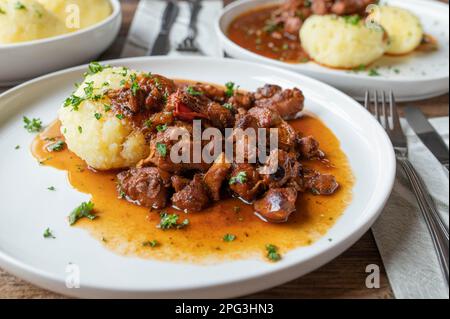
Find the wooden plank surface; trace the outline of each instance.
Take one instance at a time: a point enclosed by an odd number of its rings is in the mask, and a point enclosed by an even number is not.
[[[368,231],[357,243],[338,258],[321,268],[303,277],[278,287],[249,296],[251,298],[393,298],[393,294],[391,289],[377,248],[372,234]],[[48,291],[32,285],[0,269],[0,298],[63,298],[65,297]],[[103,60],[117,58],[120,53],[134,15],[135,10],[139,0],[122,0],[123,18],[123,24],[118,38],[111,48],[101,56]],[[436,98],[408,104],[421,108],[429,117],[448,116],[449,110],[449,94]],[[365,284],[366,276],[365,268],[370,264],[375,264],[381,267],[380,289],[368,289]],[[228,2],[233,0],[224,0]]]

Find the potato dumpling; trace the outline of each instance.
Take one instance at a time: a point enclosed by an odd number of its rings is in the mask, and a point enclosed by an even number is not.
[[[34,40],[60,35],[69,32],[63,22],[58,19],[55,15],[49,12],[39,3],[33,0],[0,0],[0,44],[8,44]]]
[[[68,148],[85,161],[90,166],[99,170],[118,169],[132,166],[142,159],[146,158],[149,153],[149,148],[142,133],[133,129],[132,125],[126,117],[119,116],[110,109],[110,100],[104,93],[111,89],[117,89],[123,87],[123,81],[130,81],[130,77],[138,73],[124,68],[101,67],[97,64],[96,73],[86,76],[84,81],[62,106],[59,111],[59,118],[61,122],[61,131],[65,137]]]
[[[424,36],[424,32],[421,24],[419,18],[407,10],[401,8],[389,6],[380,6],[379,9],[374,10],[369,17],[384,28],[389,37],[389,45],[387,51],[388,54],[397,55],[401,55],[409,53],[415,50],[420,44]]]
[[[109,0],[37,0],[48,10],[55,14],[63,23],[66,23],[66,20],[69,16],[70,12],[70,5],[74,5],[78,6],[80,14],[80,27],[85,28],[95,24],[107,18],[112,13],[112,9]]]
[[[351,69],[363,65],[368,65],[381,57],[385,53],[387,46],[387,39],[384,31],[380,28],[368,28],[365,24],[363,20],[356,16],[346,17],[340,17],[333,15],[313,15],[306,20],[300,31],[300,37],[303,48],[312,59],[320,64],[327,66],[336,68]]]

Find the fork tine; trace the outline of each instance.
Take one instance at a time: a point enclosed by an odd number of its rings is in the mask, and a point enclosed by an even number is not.
[[[389,96],[390,110],[393,121],[393,129],[401,129],[401,127],[399,115],[396,106],[395,98],[392,89],[389,94]]]
[[[370,113],[370,94],[368,90],[366,91],[365,92],[364,106]]]
[[[384,124],[381,122],[381,118],[380,114],[381,112],[380,105],[378,99],[378,91],[375,90],[374,93],[374,99],[375,115],[377,120],[380,124]]]
[[[389,117],[388,116],[386,104],[386,95],[384,91],[382,91],[382,107],[383,111],[384,123],[386,129],[390,129]]]

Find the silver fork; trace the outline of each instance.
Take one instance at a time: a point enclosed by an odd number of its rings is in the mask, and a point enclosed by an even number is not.
[[[196,42],[197,34],[198,36],[197,22],[198,16],[201,9],[202,9],[201,0],[192,0],[189,2],[190,8],[190,20],[188,28],[188,33],[186,37],[177,47],[177,51],[184,52],[197,53],[201,52],[201,51]]]
[[[380,124],[384,127],[390,138],[393,144],[397,160],[405,172],[411,184],[419,205],[421,211],[431,235],[438,257],[441,268],[448,286],[449,280],[449,231],[436,208],[435,204],[428,191],[423,180],[412,165],[408,158],[408,149],[407,140],[401,127],[398,112],[395,101],[394,95],[392,91],[388,94],[384,92],[380,92],[381,102],[377,90],[371,94],[367,91],[365,97],[365,108],[374,115]],[[387,105],[387,94],[389,97],[389,111]]]

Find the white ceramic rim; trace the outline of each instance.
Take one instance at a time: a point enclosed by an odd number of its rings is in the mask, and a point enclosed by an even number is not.
[[[219,36],[221,41],[223,42],[244,54],[255,59],[255,61],[262,62],[267,62],[279,67],[284,68],[288,66],[297,68],[297,71],[302,71],[302,64],[291,64],[268,58],[250,51],[238,45],[227,37],[226,30],[221,29],[222,20],[232,11],[242,6],[250,3],[254,3],[254,9],[263,6],[260,2],[264,0],[239,0],[228,5],[223,9],[222,13],[216,21],[215,26],[216,32]],[[408,0],[409,2],[413,2],[417,5],[425,5],[431,7],[435,7],[435,10],[443,11],[447,11],[447,16],[449,11],[449,5],[438,1],[412,0]],[[399,82],[403,83],[408,82],[417,82],[417,80],[411,77],[407,77],[397,76],[398,77],[387,79],[389,80],[374,77],[370,80],[377,82]],[[443,76],[439,77],[427,75],[421,78],[422,81],[427,81],[444,80],[448,79],[448,76]],[[344,74],[334,74],[334,76],[340,76],[355,80],[360,80],[361,78],[354,74],[348,73]],[[309,72],[314,72],[325,75],[329,74],[329,69],[325,67],[320,67],[322,68]],[[267,5],[279,3],[282,0],[265,0],[269,3],[265,4]],[[246,11],[242,10],[241,13],[248,12],[248,8]]]
[[[112,9],[112,13],[105,19],[93,25],[86,28],[81,29],[77,31],[69,33],[46,38],[28,41],[10,44],[0,44],[0,50],[5,49],[19,48],[42,44],[44,45],[52,42],[56,42],[63,39],[70,39],[71,37],[75,37],[82,34],[91,32],[93,30],[100,28],[105,25],[116,19],[121,13],[121,6],[119,0],[108,0],[110,4]]]
[[[186,63],[190,61],[207,61],[214,64],[224,62],[238,64],[244,69],[248,66],[263,68],[269,72],[272,71],[316,85],[320,86],[339,96],[348,103],[360,108],[366,115],[367,120],[372,123],[380,143],[380,147],[386,152],[383,156],[383,175],[378,180],[371,200],[375,203],[368,211],[367,216],[351,228],[346,235],[339,238],[334,238],[332,243],[325,248],[319,249],[310,255],[308,259],[300,261],[294,260],[284,264],[281,269],[274,266],[273,269],[249,276],[241,276],[231,281],[226,279],[218,280],[212,283],[190,287],[182,285],[176,288],[169,289],[160,287],[140,288],[133,287],[126,290],[127,293],[142,294],[145,298],[145,293],[162,294],[166,293],[199,292],[209,288],[219,289],[226,288],[238,283],[244,283],[256,280],[261,281],[265,278],[278,273],[287,273],[294,274],[298,273],[302,276],[316,269],[335,258],[349,248],[367,232],[380,214],[386,203],[393,189],[396,173],[396,160],[391,141],[382,127],[369,112],[365,111],[359,103],[344,93],[326,84],[307,76],[275,67],[252,62],[241,61],[233,59],[226,59],[195,57],[142,57],[136,58],[121,59],[102,61],[102,63],[114,65],[122,65],[128,62],[165,61],[182,61]],[[59,277],[54,274],[29,265],[10,256],[0,250],[0,266],[9,272],[27,280],[34,284],[42,286],[41,280],[45,280],[49,283],[45,287],[59,285],[63,286],[66,284]],[[0,100],[39,82],[79,70],[80,76],[88,66],[82,65],[48,74],[22,84],[0,95]],[[112,284],[108,285],[95,285],[83,284],[83,290],[98,295],[100,290],[111,294],[125,292],[119,289]],[[298,268],[299,264],[314,260],[317,264],[306,271]],[[289,280],[293,280],[292,275]]]

